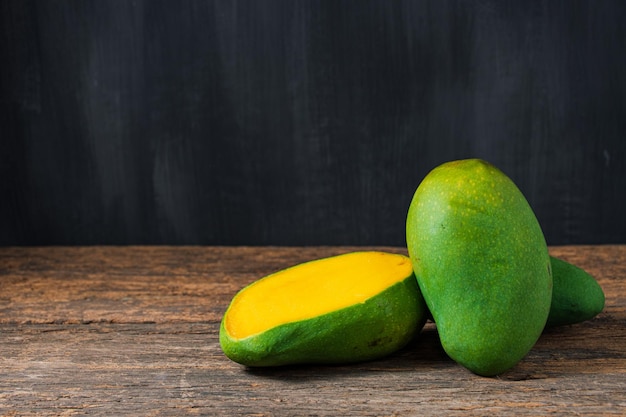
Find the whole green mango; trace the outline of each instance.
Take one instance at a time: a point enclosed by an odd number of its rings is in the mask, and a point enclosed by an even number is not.
[[[553,293],[550,311],[546,326],[551,327],[578,323],[592,318],[601,312],[604,308],[605,298],[604,292],[596,280],[584,270],[566,261],[550,256],[553,280]]]
[[[436,324],[443,348],[451,358],[476,374],[487,376],[497,375],[511,368],[521,360],[534,345],[544,329],[551,305],[552,283],[550,260],[543,232],[530,206],[516,185],[500,169],[478,158],[448,162],[438,166],[427,175],[416,190],[408,212],[406,230],[407,246],[419,287]]]

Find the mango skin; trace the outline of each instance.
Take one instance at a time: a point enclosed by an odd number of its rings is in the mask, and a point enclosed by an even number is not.
[[[295,364],[344,364],[377,359],[393,353],[403,347],[420,332],[426,321],[426,306],[419,289],[414,275],[410,274],[407,278],[393,285],[362,303],[324,314],[314,318],[280,325],[261,333],[241,339],[232,338],[226,331],[223,318],[220,328],[220,342],[223,352],[233,361],[251,367],[277,366]]]
[[[605,296],[601,287],[593,277],[584,270],[563,260],[550,256],[553,280],[553,294],[551,307],[546,326],[551,327],[579,323],[593,318],[603,310],[605,303]]]
[[[545,239],[536,217],[522,194],[513,182],[496,167],[482,160],[471,159],[446,163],[432,170],[417,188],[407,215],[407,247],[421,291],[436,324],[443,348],[452,359],[478,375],[493,376],[512,368],[530,351],[542,333],[550,310],[552,291],[551,267]]]

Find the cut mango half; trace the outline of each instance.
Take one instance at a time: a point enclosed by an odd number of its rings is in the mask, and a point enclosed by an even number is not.
[[[404,346],[422,327],[426,319],[426,307],[416,282],[409,258],[403,255],[372,251],[350,253],[303,263],[267,276],[249,285],[235,295],[222,320],[220,331],[220,343],[225,354],[234,361],[250,366],[268,366],[301,363],[346,363],[374,359],[391,353]]]

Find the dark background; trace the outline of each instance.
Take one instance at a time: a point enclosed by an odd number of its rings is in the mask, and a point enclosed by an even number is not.
[[[519,186],[537,214],[549,244],[626,243],[626,2],[620,1],[142,1],[46,1],[0,0],[0,245],[97,244],[404,245],[404,219],[414,190],[430,169],[448,160],[479,156],[502,168]]]

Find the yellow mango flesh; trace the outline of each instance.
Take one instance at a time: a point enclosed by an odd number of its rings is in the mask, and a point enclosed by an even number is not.
[[[356,252],[301,264],[278,272],[253,283],[236,295],[231,304],[224,321],[224,326],[231,338],[243,339],[281,325],[313,318],[354,305],[362,303],[412,274],[412,265],[408,258],[400,255],[378,252]]]

